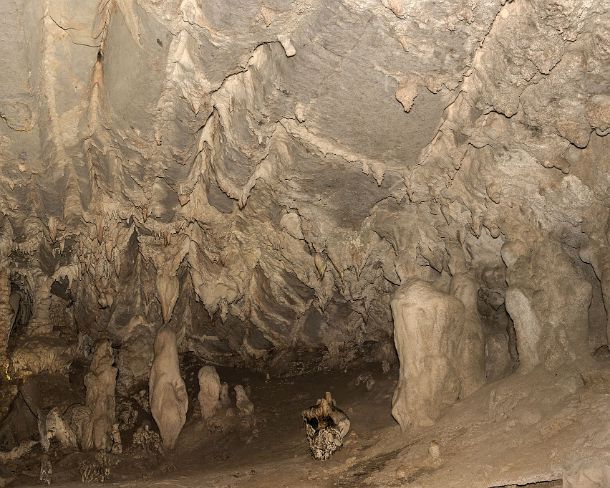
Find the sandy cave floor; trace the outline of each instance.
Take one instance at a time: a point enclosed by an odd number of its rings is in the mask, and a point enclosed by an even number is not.
[[[220,377],[231,384],[242,383],[250,386],[256,410],[253,418],[227,417],[224,411],[207,425],[191,413],[174,453],[164,459],[133,460],[122,455],[107,485],[125,487],[161,486],[233,488],[258,487],[494,487],[535,483],[539,487],[561,486],[562,469],[580,458],[602,456],[610,451],[610,358],[601,358],[582,368],[568,367],[552,373],[539,369],[527,375],[516,374],[488,385],[470,397],[450,407],[434,426],[402,432],[390,415],[392,392],[397,379],[397,370],[384,375],[379,366],[340,373],[324,373],[266,381],[263,376],[245,371],[219,368]],[[351,417],[352,429],[343,448],[327,461],[315,461],[308,453],[299,412],[322,396],[325,391],[331,391],[339,406]],[[54,462],[54,486],[79,486],[77,466],[82,454],[74,453]],[[12,486],[38,486],[38,458],[34,455]],[[371,373],[376,382],[369,392],[364,384],[356,385],[358,375]],[[432,440],[440,445],[441,459],[433,459],[428,452]],[[187,385],[195,380],[196,367],[186,370]]]

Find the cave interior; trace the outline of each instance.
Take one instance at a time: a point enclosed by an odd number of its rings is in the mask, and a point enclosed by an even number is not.
[[[0,487],[100,483],[134,487],[340,487],[485,488],[518,487],[610,488],[610,1],[572,0],[0,0]]]

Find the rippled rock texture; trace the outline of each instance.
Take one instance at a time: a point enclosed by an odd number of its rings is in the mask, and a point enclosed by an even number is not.
[[[586,295],[579,298],[578,326],[589,329],[584,347],[591,352],[607,343],[608,270],[610,185],[609,4],[584,0],[380,0],[209,0],[7,0],[0,3],[0,333],[5,373],[11,374],[10,353],[36,341],[54,341],[55,358],[89,356],[95,340],[107,336],[121,351],[118,386],[127,391],[146,381],[156,331],[164,322],[177,331],[178,348],[215,363],[292,371],[344,366],[358,357],[387,361],[393,330],[390,299],[400,285],[417,278],[447,290],[453,274],[467,273],[478,292],[469,302],[468,320],[480,320],[497,371],[517,363],[522,324],[516,333],[504,304],[507,265],[501,253],[504,243],[518,241],[533,260],[508,266],[515,323],[523,324],[523,307],[514,305],[516,293],[522,293],[532,313],[545,309],[521,288],[540,271],[536,286],[574,276],[591,288],[591,306],[586,317]],[[565,274],[556,277],[551,263],[539,249],[558,249]],[[539,328],[546,328],[547,316],[538,316]],[[61,369],[59,358],[44,364]]]

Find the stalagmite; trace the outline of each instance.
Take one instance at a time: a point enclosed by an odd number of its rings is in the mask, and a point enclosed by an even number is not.
[[[326,392],[325,397],[318,400],[317,404],[303,411],[302,416],[305,423],[306,435],[312,456],[317,460],[325,460],[330,458],[336,450],[343,446],[343,441],[350,429],[351,422],[345,413],[337,407],[330,392]]]
[[[506,259],[508,267],[506,301],[506,309],[514,321],[520,365],[519,370],[524,374],[541,363],[550,368],[556,367],[563,363],[581,358],[586,354],[587,346],[588,309],[591,302],[592,287],[578,271],[559,245],[544,241],[532,249],[523,250],[521,254],[512,259]]]
[[[99,450],[112,448],[111,439],[113,426],[115,422],[115,394],[117,369],[114,365],[114,356],[110,341],[105,340],[99,342],[94,353],[89,372],[85,378],[85,385],[87,390],[86,399],[86,405],[92,414],[86,425],[82,445],[83,449],[95,449]]]
[[[246,391],[242,385],[235,385],[234,389],[236,397],[236,406],[241,415],[249,416],[253,414],[254,410],[254,404],[250,400],[247,395]]]
[[[175,332],[165,325],[159,331],[155,340],[154,349],[155,354],[151,370],[149,385],[149,393],[151,413],[159,429],[163,444],[166,449],[172,450],[180,433],[186,421],[186,413],[188,409],[188,398],[185,384],[180,373]]]
[[[221,383],[220,378],[216,370],[213,366],[204,366],[199,370],[198,377],[200,392],[199,390],[198,399],[203,419],[207,419],[213,416],[220,406]]]
[[[479,286],[471,273],[458,273],[451,279],[450,293],[460,300],[464,306],[464,326],[458,347],[459,358],[456,358],[456,365],[460,379],[461,387],[460,397],[464,397],[474,392],[485,383],[485,343],[482,325],[477,309],[477,303]]]
[[[460,345],[464,334],[465,306],[454,296],[435,290],[428,282],[414,281],[403,285],[394,296],[391,303],[395,326],[394,336],[400,362],[400,376],[398,385],[394,393],[392,413],[403,429],[410,425],[431,425],[440,414],[443,408],[455,402],[461,394],[463,380],[470,380],[469,375],[474,372],[464,368]],[[480,374],[478,369],[473,373]]]
[[[227,407],[231,405],[231,400],[229,391],[229,387],[228,383],[224,382],[221,385],[221,387],[219,395],[219,399],[220,403],[223,407]]]

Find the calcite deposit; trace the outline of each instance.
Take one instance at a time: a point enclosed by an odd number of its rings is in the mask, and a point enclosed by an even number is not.
[[[165,448],[172,450],[186,421],[186,415],[188,408],[188,398],[185,384],[180,373],[175,333],[171,329],[164,327],[159,332],[155,340],[155,356],[150,374],[149,389],[150,408],[153,417],[158,427]]]
[[[236,406],[238,411],[241,415],[248,416],[253,414],[254,410],[254,404],[249,398],[245,389],[242,385],[235,385],[234,389],[236,400]]]
[[[214,415],[221,405],[220,397],[221,393],[221,385],[220,378],[216,370],[213,366],[204,366],[199,370],[198,377],[199,388],[198,399],[202,417],[204,419],[208,419]]]
[[[457,297],[436,289],[422,281],[414,281],[399,289],[392,302],[392,308],[395,325],[395,340],[400,362],[400,379],[392,403],[392,415],[404,429],[411,425],[430,425],[440,414],[443,408],[453,403],[461,396],[465,396],[481,385],[484,374],[482,356],[478,351],[473,354],[467,354],[482,348],[478,323],[466,327],[466,307]]]
[[[97,346],[93,355],[89,373],[85,376],[86,396],[86,405],[90,413],[90,417],[86,423],[82,443],[84,449],[106,450],[112,447],[112,432],[115,421],[115,393],[117,369],[114,365],[113,349],[108,341],[101,341]]]

